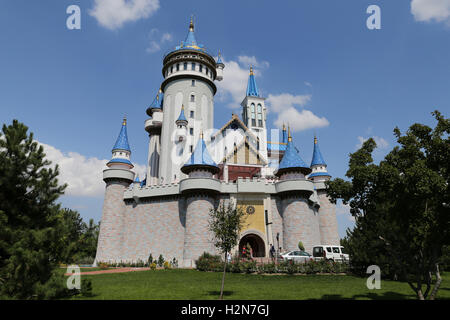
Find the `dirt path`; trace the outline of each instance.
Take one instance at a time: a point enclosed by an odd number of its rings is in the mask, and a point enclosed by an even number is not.
[[[76,275],[92,275],[101,274],[116,273],[120,273],[138,271],[143,271],[150,270],[150,268],[136,268],[127,267],[123,268],[117,268],[104,270],[90,271],[83,272],[77,273],[65,273],[65,276]]]

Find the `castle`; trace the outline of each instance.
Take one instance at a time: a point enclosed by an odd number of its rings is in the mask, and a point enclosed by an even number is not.
[[[208,228],[209,212],[222,201],[231,201],[244,208],[247,213],[245,227],[240,236],[239,244],[232,253],[249,244],[255,257],[268,257],[271,244],[284,250],[296,250],[301,240],[306,251],[311,253],[312,247],[319,244],[339,244],[335,205],[330,202],[325,190],[325,183],[330,177],[315,136],[312,162],[309,166],[302,160],[288,130],[272,130],[268,141],[265,99],[260,96],[252,68],[250,70],[246,94],[242,102],[242,116],[233,115],[219,130],[213,129],[215,81],[222,81],[225,66],[219,53],[217,61],[195,38],[192,18],[186,40],[164,56],[162,72],[164,79],[154,100],[146,111],[150,118],[145,121],[145,129],[150,136],[146,177],[141,182],[132,170],[131,151],[127,136],[127,124],[125,118],[103,177],[106,186],[97,253],[95,262],[146,261],[151,253],[156,258],[161,254],[168,260],[176,258],[182,267],[193,267],[196,259],[204,252],[217,253]]]

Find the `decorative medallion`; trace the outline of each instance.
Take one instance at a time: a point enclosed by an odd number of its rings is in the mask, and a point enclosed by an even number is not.
[[[247,214],[252,214],[256,211],[255,210],[254,206],[248,206],[246,210]]]

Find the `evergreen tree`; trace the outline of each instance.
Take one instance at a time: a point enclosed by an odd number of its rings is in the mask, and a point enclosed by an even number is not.
[[[67,186],[58,184],[58,166],[51,168],[51,162],[45,159],[43,147],[33,140],[33,133],[27,134],[28,128],[14,119],[12,124],[8,126],[4,125],[0,134],[0,277],[2,284],[0,288],[0,296],[4,298],[14,298],[25,299],[57,297],[65,292],[63,275],[57,276],[54,271],[62,255],[63,250],[58,232],[60,222],[59,213],[59,207],[55,202]]]

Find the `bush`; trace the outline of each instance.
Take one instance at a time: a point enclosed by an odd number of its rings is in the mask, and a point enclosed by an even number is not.
[[[154,261],[153,263],[151,263],[149,267],[150,267],[151,270],[156,270],[157,265]]]
[[[157,264],[158,264],[159,267],[162,267],[163,266],[165,261],[162,255],[163,254],[160,254],[158,260]]]
[[[153,258],[151,252],[148,259],[148,265],[151,265],[153,262]]]
[[[108,269],[108,264],[104,262],[100,262],[99,261],[98,266],[101,270],[105,270]]]
[[[175,257],[173,258],[171,263],[172,267],[177,268],[178,268],[178,261]]]
[[[163,265],[164,267],[164,269],[171,269],[171,266],[169,262],[167,261],[165,261]]]
[[[223,268],[223,263],[221,260],[220,256],[216,255],[212,255],[206,252],[205,252],[195,261],[196,267],[196,269],[200,271],[221,271]]]
[[[92,284],[91,280],[87,279],[83,279],[81,283],[81,292],[82,296],[87,297],[91,297],[92,295]]]

